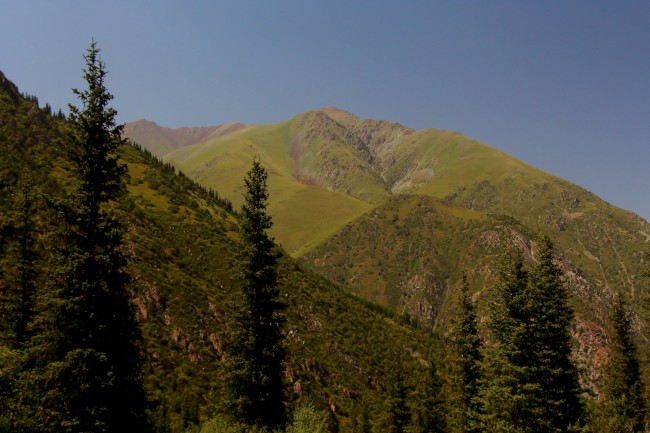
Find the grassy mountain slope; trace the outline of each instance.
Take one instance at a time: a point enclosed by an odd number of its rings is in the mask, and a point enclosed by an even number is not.
[[[294,176],[297,169],[296,161],[290,156],[292,121],[274,125],[249,127],[225,136],[181,148],[169,154],[165,158],[191,177],[203,185],[217,189],[224,196],[231,200],[235,206],[240,206],[243,197],[242,168],[248,166],[255,155],[259,156],[269,172],[270,213],[274,216],[275,226],[272,233],[290,254],[299,255],[316,244],[325,240],[341,226],[357,217],[372,207],[369,203],[347,195],[322,188],[312,183],[298,182]]]
[[[228,335],[232,326],[232,300],[237,295],[238,277],[233,265],[237,224],[232,214],[218,205],[205,189],[135,147],[125,146],[120,158],[129,168],[124,194],[112,209],[127,228],[125,248],[130,258],[129,271],[133,278],[132,294],[146,346],[145,374],[148,391],[156,403],[153,410],[160,431],[180,432],[193,423],[204,420],[218,407],[222,395]],[[281,260],[281,294],[288,305],[286,330],[288,356],[286,379],[290,396],[294,403],[310,398],[318,409],[328,412],[330,426],[341,431],[351,431],[356,420],[365,417],[373,424],[380,425],[388,389],[397,357],[407,372],[407,383],[413,391],[408,400],[415,404],[423,391],[428,361],[439,342],[429,333],[405,324],[400,317],[359,299],[319,276],[303,270],[288,256]],[[0,72],[0,168],[2,172],[0,203],[0,228],[11,211],[14,186],[20,173],[28,175],[36,192],[45,192],[54,197],[64,195],[71,178],[57,149],[63,120],[52,118],[32,100],[26,100]],[[43,233],[56,229],[57,221],[40,207],[36,220]],[[4,246],[14,240],[1,236],[0,257],[7,252]],[[52,247],[42,246],[41,255],[54,254]],[[3,368],[0,364],[0,383],[4,383]],[[5,284],[3,268],[0,289]]]
[[[389,200],[396,194],[414,194],[434,197],[487,214],[502,214],[515,218],[532,231],[548,231],[574,264],[605,292],[621,286],[637,296],[640,290],[643,261],[642,253],[650,234],[650,225],[638,216],[610,205],[582,188],[526,164],[500,151],[454,132],[430,129],[415,131],[391,122],[361,119],[345,111],[329,108],[304,113],[282,124],[254,127],[172,152],[166,158],[204,185],[225,185],[224,196],[239,200],[235,180],[244,172],[245,161],[258,152],[277,177],[272,189],[271,209],[277,220],[276,237],[295,257],[304,254],[362,213]],[[335,200],[328,200],[330,191],[340,193]],[[303,231],[307,236],[294,236]]]
[[[461,207],[448,205],[435,198],[421,195],[398,195],[347,225],[331,238],[302,257],[301,261],[314,270],[352,289],[359,295],[389,307],[401,313],[416,316],[432,325],[448,317],[453,312],[440,306],[453,296],[459,275],[456,269],[469,271],[472,283],[474,275],[484,272],[498,255],[500,245],[499,238],[512,225],[512,221],[503,221]],[[519,226],[515,225],[519,231],[526,230]]]

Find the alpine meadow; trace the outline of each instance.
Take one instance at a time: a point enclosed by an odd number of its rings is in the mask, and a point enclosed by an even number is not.
[[[650,224],[640,216],[612,205],[579,186],[531,166],[499,150],[455,132],[436,129],[415,130],[388,120],[368,120],[334,107],[308,110],[278,124],[254,125],[235,122],[214,126],[167,128],[145,119],[119,125],[99,46],[93,41],[83,57],[84,88],[74,89],[67,116],[23,92],[0,71],[0,432],[320,433],[567,432],[632,433],[650,431],[648,409],[650,292]]]

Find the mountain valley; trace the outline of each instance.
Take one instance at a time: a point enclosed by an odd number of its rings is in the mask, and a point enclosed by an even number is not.
[[[129,140],[115,156],[126,169],[118,198],[107,209],[125,227],[123,250],[128,258],[129,292],[142,336],[143,378],[156,431],[197,432],[216,414],[223,414],[232,341],[243,285],[238,265],[246,173],[257,156],[268,172],[269,211],[274,224],[270,232],[278,242],[278,289],[286,320],[282,333],[287,356],[283,369],[288,408],[316,407],[331,432],[388,432],[397,418],[391,413],[400,397],[413,431],[422,432],[436,406],[452,431],[462,431],[458,365],[454,345],[463,303],[463,281],[476,308],[479,332],[488,348],[496,338],[487,324],[500,276],[497,264],[508,246],[521,253],[526,269],[535,268],[543,249],[542,232],[557,246],[555,260],[575,314],[570,336],[585,399],[594,407],[601,401],[613,339],[612,311],[619,292],[629,299],[631,324],[636,341],[647,350],[647,282],[650,224],[634,213],[612,206],[586,190],[456,132],[435,129],[413,130],[395,122],[363,119],[334,107],[304,112],[284,122],[270,125],[246,125],[236,122],[218,126],[169,129],[144,119],[126,124],[122,135]],[[19,280],[20,239],[12,229],[27,221],[38,235],[34,243],[38,272],[39,308],[47,310],[47,294],[56,285],[54,269],[60,249],[56,237],[67,228],[55,203],[71,199],[71,188],[78,183],[63,145],[70,122],[23,93],[0,72],[0,167],[3,194],[0,198],[0,262],[2,269],[0,305],[9,298],[3,294]],[[0,324],[0,396],[9,395],[22,349],[7,343],[6,314]],[[0,431],[8,422],[0,399]],[[27,196],[32,213],[20,213]]]

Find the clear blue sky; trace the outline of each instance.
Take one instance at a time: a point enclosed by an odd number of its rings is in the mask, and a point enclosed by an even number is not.
[[[344,0],[176,1],[4,0],[0,17],[0,69],[24,91],[57,108],[74,102],[70,87],[81,86],[82,56],[92,37],[97,41],[110,72],[108,83],[121,122],[145,118],[168,127],[213,125],[237,120],[249,123],[274,123],[311,109],[334,105],[363,117],[392,120],[417,129],[432,127],[458,131],[509,153],[533,165],[585,187],[606,200],[650,219],[650,1],[382,1]]]

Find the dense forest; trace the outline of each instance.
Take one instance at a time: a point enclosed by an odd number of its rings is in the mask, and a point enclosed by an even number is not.
[[[240,209],[135,144],[124,140],[105,83],[106,69],[94,42],[85,55],[84,78],[88,88],[73,91],[79,105],[71,105],[67,118],[47,105],[40,109],[37,97],[24,95],[0,72],[0,432],[326,432],[647,432],[647,392],[644,382],[644,315],[638,299],[619,289],[603,322],[611,329],[605,371],[596,388],[588,387],[575,360],[575,312],[553,241],[544,233],[534,237],[529,258],[505,228],[499,240],[483,316],[478,312],[468,275],[458,275],[458,300],[448,332],[438,333],[427,323],[364,299],[304,267],[285,253],[269,234],[274,222],[267,209],[269,173],[259,159],[250,160],[250,171],[241,179],[245,196]],[[519,223],[503,219],[506,228]]]

